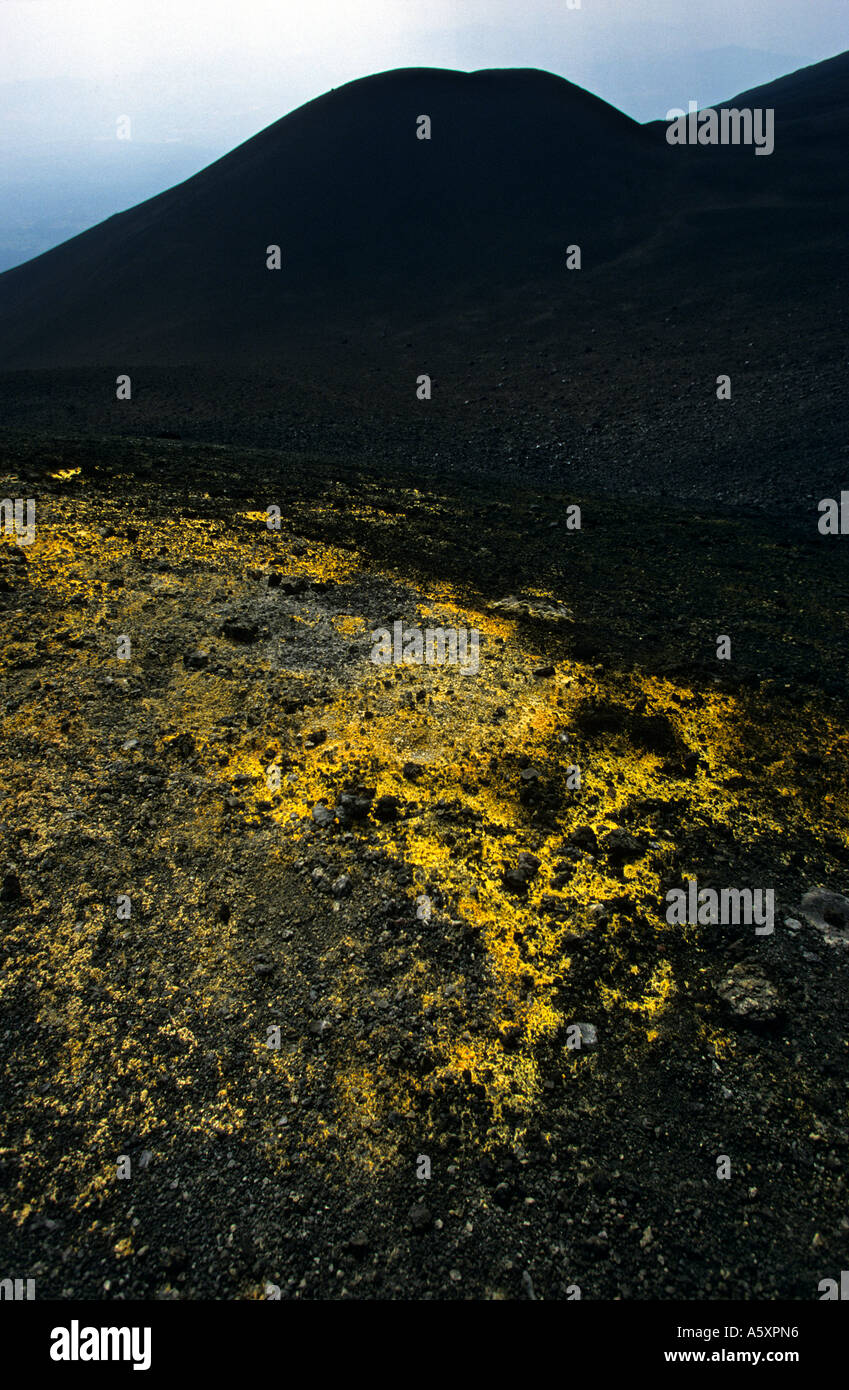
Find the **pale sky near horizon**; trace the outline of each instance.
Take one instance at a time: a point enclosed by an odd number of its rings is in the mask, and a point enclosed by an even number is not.
[[[498,0],[0,0],[0,271],[55,245],[96,222],[182,181],[300,105],[348,81],[396,67],[535,67],[558,73],[640,121],[662,118],[670,108],[712,105],[849,48],[849,0],[579,0]],[[122,117],[130,117],[131,139],[115,138]]]
[[[138,101],[140,84],[147,79],[156,98],[179,111],[185,100],[198,144],[207,138],[196,93],[203,88],[211,126],[214,110],[240,92],[243,106],[264,107],[272,99],[278,116],[327,89],[366,74],[398,66],[527,66],[544,67],[591,89],[628,111],[628,82],[662,58],[689,51],[743,48],[798,60],[798,67],[849,48],[849,0],[580,0],[581,9],[569,9],[569,0],[51,0],[0,0],[0,82],[71,80],[114,87],[126,82]]]

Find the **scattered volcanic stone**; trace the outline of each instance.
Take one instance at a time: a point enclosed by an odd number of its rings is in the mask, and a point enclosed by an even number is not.
[[[352,880],[350,876],[346,874],[342,874],[333,882],[331,891],[334,898],[340,898],[349,895],[352,889]]]
[[[313,808],[311,814],[314,823],[321,827],[327,827],[333,824],[335,820],[335,814],[332,809],[321,803],[317,803]]]
[[[802,899],[801,909],[807,921],[822,933],[828,945],[849,945],[849,899],[840,894],[820,887],[807,891]]]
[[[593,735],[608,732],[619,732],[627,727],[630,715],[626,707],[609,701],[590,700],[583,703],[575,713],[574,720],[576,727],[585,733]]]
[[[498,1175],[498,1169],[494,1161],[486,1154],[479,1162],[478,1169],[481,1181],[488,1186],[494,1186]]]
[[[647,848],[635,837],[622,829],[615,829],[605,836],[602,841],[602,847],[608,858],[614,864],[621,865],[628,861],[632,861],[643,857]]]
[[[345,1247],[348,1253],[359,1259],[364,1258],[368,1251],[369,1247],[369,1241],[367,1235],[363,1232],[357,1232],[350,1238]]]
[[[503,874],[503,883],[508,890],[519,893],[527,891],[528,881],[524,874],[516,867],[508,867]]]
[[[663,763],[660,770],[664,775],[681,778],[691,778],[695,776],[700,760],[699,754],[695,752],[688,752],[681,758],[668,760]]]
[[[415,1204],[410,1209],[409,1214],[409,1219],[414,1231],[419,1232],[423,1232],[430,1228],[432,1224],[432,1217],[428,1208],[421,1204]]]
[[[415,782],[424,773],[425,769],[424,765],[412,761],[404,762],[402,770],[403,776],[408,780]]]
[[[167,751],[181,759],[187,759],[197,752],[194,738],[190,731],[184,731],[167,743]]]
[[[776,1022],[782,1013],[777,992],[758,968],[741,961],[734,966],[717,986],[715,991],[734,1021],[740,1025],[757,1026]]]
[[[184,662],[187,667],[191,669],[202,669],[208,666],[209,662],[209,655],[201,651],[195,651],[188,654],[184,657]]]
[[[569,906],[567,902],[550,894],[545,894],[540,898],[539,909],[544,915],[565,921],[570,914]],[[560,889],[563,885],[552,880],[551,886]]]
[[[7,903],[15,902],[21,899],[22,895],[22,891],[20,882],[16,872],[10,870],[5,873],[0,891],[0,901]]]
[[[670,721],[662,714],[631,716],[629,720],[629,731],[634,742],[655,753],[666,756],[681,753],[681,746],[674,728]]]
[[[534,669],[532,674],[535,679],[544,679],[554,676],[555,672],[555,667],[552,665],[544,665]]]
[[[336,808],[336,812],[341,822],[346,825],[355,820],[362,820],[367,816],[371,801],[365,797],[358,796],[348,793],[342,793]]]
[[[373,809],[373,813],[377,819],[383,822],[389,822],[397,820],[399,815],[399,806],[398,799],[392,795],[383,795],[375,803]]]
[[[591,826],[582,826],[577,828],[569,835],[569,843],[583,850],[594,853],[597,849],[597,840],[595,832]]]
[[[527,852],[523,852],[519,854],[516,866],[507,867],[503,874],[503,882],[508,889],[515,892],[522,892],[526,891],[528,884],[538,871],[540,866],[540,860],[534,855]]]
[[[310,748],[319,746],[327,740],[327,731],[322,728],[318,728],[307,734],[305,741],[305,747]]]
[[[549,880],[549,885],[553,890],[558,891],[562,890],[568,883],[574,875],[575,869],[573,865],[569,865],[564,867],[558,866],[557,871]]]
[[[223,636],[236,643],[243,644],[250,644],[256,642],[259,638],[259,627],[257,623],[241,620],[226,620],[222,626],[221,632]]]

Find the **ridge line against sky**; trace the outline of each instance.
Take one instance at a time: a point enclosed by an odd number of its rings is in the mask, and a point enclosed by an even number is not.
[[[228,0],[12,0],[0,0],[0,181],[5,191],[0,221],[0,270],[8,268],[188,178],[305,103],[352,80],[400,67],[436,67],[467,71],[497,67],[531,67],[553,72],[641,122],[659,119],[672,107],[707,106],[837,54],[849,46],[845,0],[703,0],[579,0],[525,0],[521,9],[511,0],[360,0],[312,0],[309,6],[287,0]],[[123,117],[131,138],[116,138]]]

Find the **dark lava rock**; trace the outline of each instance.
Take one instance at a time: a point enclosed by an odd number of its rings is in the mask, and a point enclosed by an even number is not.
[[[482,1183],[488,1186],[494,1186],[497,1180],[499,1171],[494,1161],[486,1154],[480,1161],[478,1165],[478,1170]]]
[[[505,869],[502,876],[505,887],[509,890],[515,892],[526,892],[529,883],[539,870],[540,860],[534,855],[527,852],[521,852],[518,857],[517,865]]]
[[[383,795],[375,803],[373,809],[373,813],[377,819],[383,822],[389,822],[397,820],[399,816],[399,806],[398,799],[392,795]]]
[[[590,700],[582,704],[576,712],[573,722],[580,731],[592,735],[609,732],[622,732],[627,728],[631,715],[626,707],[612,702]]]
[[[366,819],[370,806],[370,799],[348,793],[341,793],[335,812],[342,824],[349,825],[352,821]]]
[[[333,897],[340,898],[349,895],[352,889],[352,880],[350,876],[346,874],[342,874],[333,882],[331,890]]]
[[[181,1245],[175,1245],[167,1248],[163,1251],[160,1262],[163,1269],[172,1274],[178,1273],[186,1268],[188,1264],[188,1257],[186,1249]]]
[[[664,775],[682,778],[690,778],[694,777],[700,763],[700,755],[695,752],[688,752],[682,757],[665,761],[660,770]]]
[[[636,837],[621,829],[617,829],[612,831],[603,838],[601,846],[611,863],[620,865],[643,857],[646,851],[645,845]]]
[[[558,871],[550,878],[549,885],[554,891],[561,891],[574,876],[575,870],[573,864],[562,868],[558,866]]]
[[[410,1209],[408,1216],[414,1231],[419,1232],[423,1232],[429,1229],[432,1224],[432,1217],[428,1208],[421,1204],[415,1204]]]
[[[201,651],[194,651],[184,656],[184,664],[190,669],[203,669],[209,665],[209,655]]]
[[[335,812],[322,803],[317,803],[313,808],[311,814],[313,822],[321,827],[329,827],[335,822]]]
[[[197,752],[195,741],[193,735],[188,731],[184,731],[166,745],[166,751],[184,760],[189,758]]]
[[[681,752],[680,742],[672,723],[662,714],[632,716],[629,720],[629,732],[632,740],[650,752],[665,756]]]
[[[569,843],[585,851],[594,853],[597,849],[597,838],[595,832],[591,826],[580,826],[570,833],[569,839]]]
[[[555,667],[552,665],[546,665],[533,669],[532,674],[535,679],[544,679],[554,676],[555,672]]]
[[[226,620],[222,626],[221,633],[224,637],[236,643],[243,644],[250,644],[259,640],[259,627],[257,623],[244,620]]]
[[[424,774],[425,770],[424,765],[412,761],[404,762],[402,770],[403,775],[406,779],[414,782]]]
[[[514,867],[510,867],[505,870],[502,877],[505,888],[512,892],[523,893],[527,891],[528,881],[525,875],[518,869]]]
[[[0,889],[0,901],[7,903],[18,902],[22,897],[22,888],[17,874],[13,871],[8,871],[4,876],[2,886]]]
[[[539,858],[530,852],[522,851],[518,856],[518,866],[531,878],[538,872],[541,862]]]
[[[364,1258],[369,1249],[369,1241],[367,1235],[363,1232],[356,1232],[346,1243],[345,1248],[346,1252],[358,1259]]]
[[[667,757],[678,755],[683,758],[685,752],[673,725],[664,714],[648,715],[640,712],[640,705],[633,711],[615,702],[605,701],[588,701],[576,711],[575,724],[580,731],[593,735],[601,733],[626,733],[634,743],[653,753]]]

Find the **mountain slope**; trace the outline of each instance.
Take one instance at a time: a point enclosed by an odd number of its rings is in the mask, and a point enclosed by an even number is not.
[[[560,78],[530,69],[465,73],[436,70],[400,70],[353,82],[295,111],[186,182],[0,277],[0,364],[11,365],[68,364],[123,354],[121,360],[228,357],[234,349],[260,355],[280,346],[295,323],[312,323],[317,315],[356,318],[364,304],[431,303],[435,293],[462,283],[487,292],[561,269],[569,243],[591,242],[595,262],[631,244],[664,170],[658,143],[630,119]],[[266,269],[266,246],[282,247],[283,270]],[[422,113],[432,117],[432,140],[417,140],[416,121]]]

